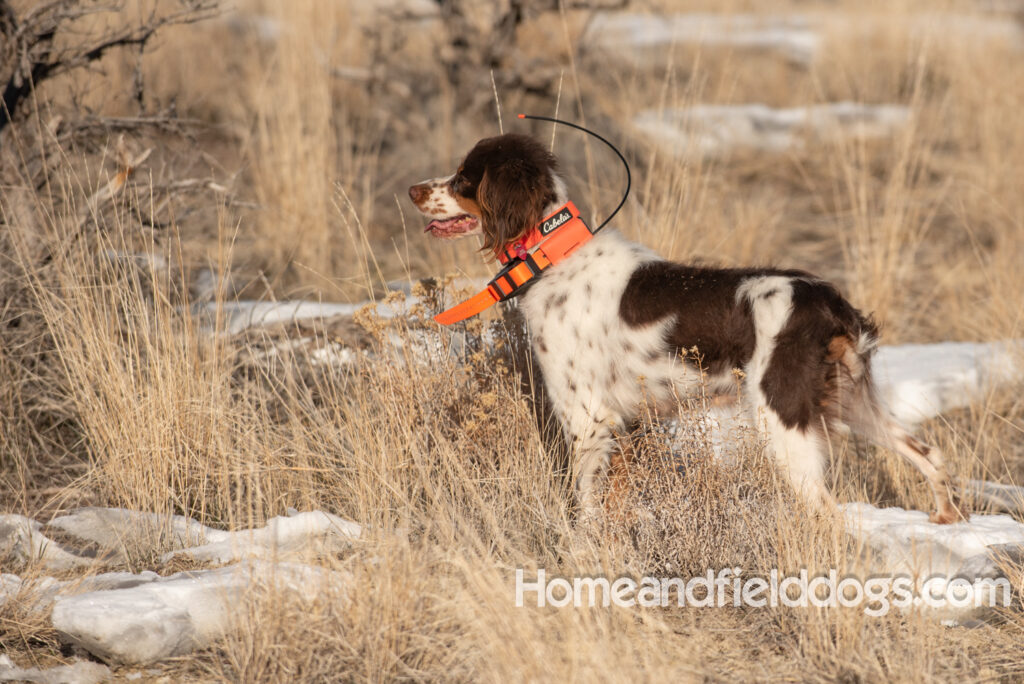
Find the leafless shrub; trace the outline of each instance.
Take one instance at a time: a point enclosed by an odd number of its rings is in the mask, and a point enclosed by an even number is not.
[[[0,82],[4,83],[0,116],[0,131],[19,115],[24,100],[45,81],[75,70],[90,68],[109,52],[121,48],[134,49],[141,55],[150,39],[165,27],[192,23],[212,17],[217,7],[217,0],[181,0],[177,9],[167,13],[159,13],[154,9],[136,25],[123,25],[83,32],[77,24],[96,15],[119,11],[119,7],[95,2],[75,2],[71,0],[49,0],[35,4],[18,14],[8,0],[0,1],[0,38],[4,42],[0,56]],[[137,73],[134,94],[141,106],[143,98],[142,84]]]
[[[560,70],[557,62],[551,60],[550,56],[568,52],[568,46],[552,49],[548,59],[532,59],[524,62],[517,48],[517,40],[524,22],[532,19],[559,22],[558,13],[573,10],[604,10],[621,9],[629,5],[629,0],[578,0],[567,2],[556,0],[517,0],[490,3],[489,12],[480,12],[480,4],[463,0],[438,0],[441,20],[444,27],[445,44],[438,53],[449,82],[456,90],[458,107],[480,108],[492,97],[492,85],[508,91],[524,92],[546,97],[555,95],[558,86]],[[491,18],[481,22],[481,15]]]

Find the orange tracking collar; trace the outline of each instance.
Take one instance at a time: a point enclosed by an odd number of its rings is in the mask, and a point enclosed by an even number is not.
[[[495,257],[504,266],[486,288],[471,298],[435,316],[434,320],[443,325],[449,325],[469,318],[485,310],[497,302],[507,300],[521,293],[524,286],[536,278],[547,268],[564,260],[593,237],[594,233],[582,219],[576,206],[570,201],[543,220],[522,239],[499,250]]]

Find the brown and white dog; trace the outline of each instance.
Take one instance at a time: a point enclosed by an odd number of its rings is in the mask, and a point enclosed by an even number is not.
[[[713,269],[668,262],[612,230],[604,230],[531,284],[519,298],[553,407],[571,444],[577,494],[586,516],[599,508],[598,489],[616,446],[616,437],[639,416],[644,400],[670,408],[679,397],[698,391],[702,380],[721,392],[733,387],[740,368],[745,406],[791,483],[813,505],[831,508],[835,505],[823,479],[828,430],[845,426],[906,458],[928,478],[937,508],[930,520],[947,524],[966,517],[955,502],[941,453],[910,435],[878,401],[869,365],[877,340],[877,327],[843,298],[834,286],[802,271],[765,268]],[[408,192],[417,209],[431,219],[425,231],[446,239],[482,234],[485,250],[497,252],[515,243],[568,200],[565,184],[556,173],[556,159],[531,137],[509,134],[479,141],[453,175],[416,184]]]

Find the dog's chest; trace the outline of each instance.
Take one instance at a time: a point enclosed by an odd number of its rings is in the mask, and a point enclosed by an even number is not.
[[[671,393],[671,383],[679,368],[666,348],[664,333],[669,320],[637,328],[628,327],[620,316],[620,301],[632,274],[640,265],[657,257],[645,248],[625,240],[614,231],[598,235],[567,260],[550,270],[522,299],[522,307],[529,325],[536,357],[541,366],[549,393],[556,407],[564,413],[584,409],[599,420],[610,418],[601,412],[622,415],[631,413],[647,392],[662,400]]]

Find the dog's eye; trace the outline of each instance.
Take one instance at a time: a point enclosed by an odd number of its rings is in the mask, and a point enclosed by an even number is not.
[[[457,174],[452,180],[450,185],[453,192],[461,194],[468,188],[468,183],[465,178]]]

